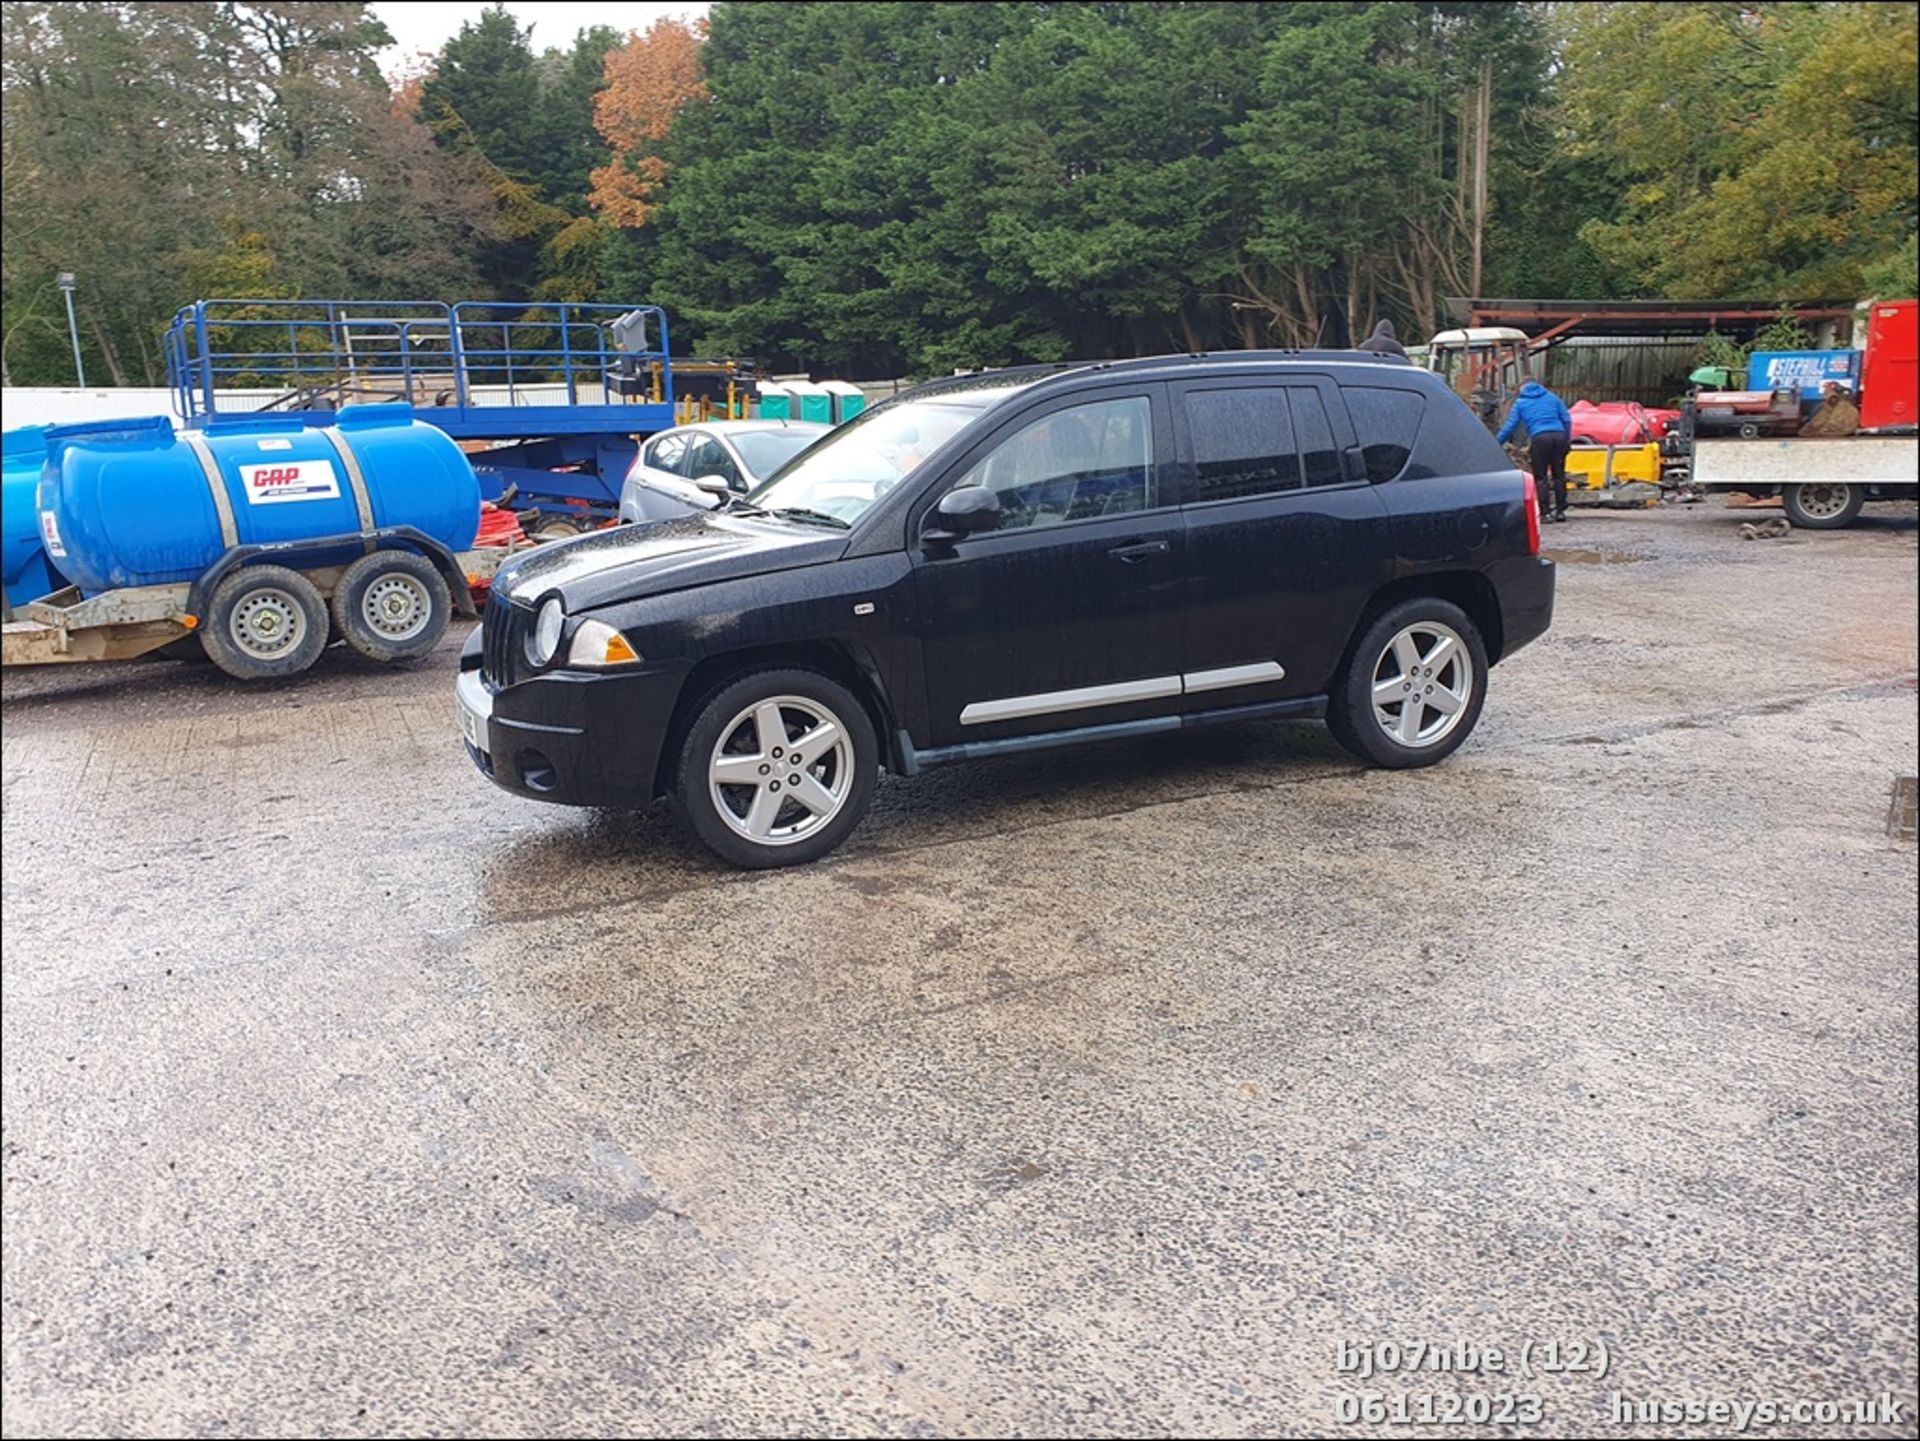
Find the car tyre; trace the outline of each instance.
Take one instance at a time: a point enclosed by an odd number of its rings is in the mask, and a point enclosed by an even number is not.
[[[700,703],[681,745],[672,788],[673,805],[697,837],[722,860],[744,869],[768,869],[811,862],[838,847],[864,815],[878,779],[878,743],[865,707],[845,686],[820,672],[797,668],[770,668],[743,674],[719,686]]]
[[[1329,697],[1327,721],[1336,740],[1365,762],[1383,768],[1402,769],[1433,765],[1452,753],[1472,732],[1484,703],[1488,663],[1484,642],[1472,620],[1459,607],[1438,598],[1422,597],[1399,602],[1373,618],[1350,650],[1349,658]]]
[[[348,566],[334,591],[331,607],[336,630],[352,649],[371,660],[387,663],[415,658],[432,651],[445,634],[453,606],[446,581],[432,561],[417,552],[385,548],[361,557]]]
[[[1839,529],[1851,524],[1859,515],[1865,501],[1864,486],[1842,483],[1790,484],[1782,490],[1783,510],[1791,523],[1799,527],[1815,529]]]
[[[596,522],[591,519],[560,515],[542,514],[530,532],[530,538],[540,543],[549,544],[577,538],[595,528]]]
[[[211,661],[228,674],[242,680],[286,678],[310,669],[326,646],[329,632],[328,608],[316,586],[301,573],[279,566],[254,564],[230,574],[216,586],[197,632]]]

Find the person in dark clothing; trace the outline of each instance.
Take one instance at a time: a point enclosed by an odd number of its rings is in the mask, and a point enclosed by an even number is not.
[[[1535,479],[1542,520],[1565,521],[1568,507],[1566,462],[1570,445],[1571,414],[1563,401],[1539,382],[1530,380],[1523,385],[1495,439],[1504,446],[1519,426],[1527,429],[1531,467]]]
[[[1390,320],[1381,320],[1367,339],[1354,348],[1358,350],[1407,358],[1407,353],[1403,345],[1397,340],[1394,325]]]

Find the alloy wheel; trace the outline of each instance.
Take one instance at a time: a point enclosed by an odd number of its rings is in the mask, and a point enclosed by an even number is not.
[[[1371,695],[1374,718],[1388,738],[1409,749],[1423,749],[1441,742],[1457,727],[1468,711],[1475,682],[1473,661],[1464,640],[1454,629],[1438,621],[1419,621],[1402,628],[1381,652],[1373,669]]]
[[[817,832],[841,811],[852,789],[854,772],[852,744],[844,723],[820,702],[792,694],[763,699],[742,710],[724,728],[708,762],[709,792],[718,815],[737,834],[758,845],[789,845]]]

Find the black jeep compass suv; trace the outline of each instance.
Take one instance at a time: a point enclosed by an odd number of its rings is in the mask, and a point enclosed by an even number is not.
[[[812,860],[835,848],[863,816],[882,766],[907,776],[935,763],[1254,717],[1319,716],[1362,759],[1387,768],[1433,764],[1466,740],[1484,703],[1490,667],[1549,627],[1554,589],[1530,484],[1441,380],[1396,357],[1310,352],[1253,352],[1002,371],[933,382],[878,406],[809,447],[751,495],[691,517],[609,530],[542,548],[502,570],[461,665],[458,709],[471,759],[499,785],[534,798],[580,805],[639,806],[668,794],[706,845],[737,866],[770,867]]]

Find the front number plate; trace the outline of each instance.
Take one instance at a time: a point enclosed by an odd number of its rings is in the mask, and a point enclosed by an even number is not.
[[[456,708],[461,731],[467,743],[484,756],[488,754],[487,720],[490,714],[491,700],[481,682],[477,670],[461,673],[456,688]]]

